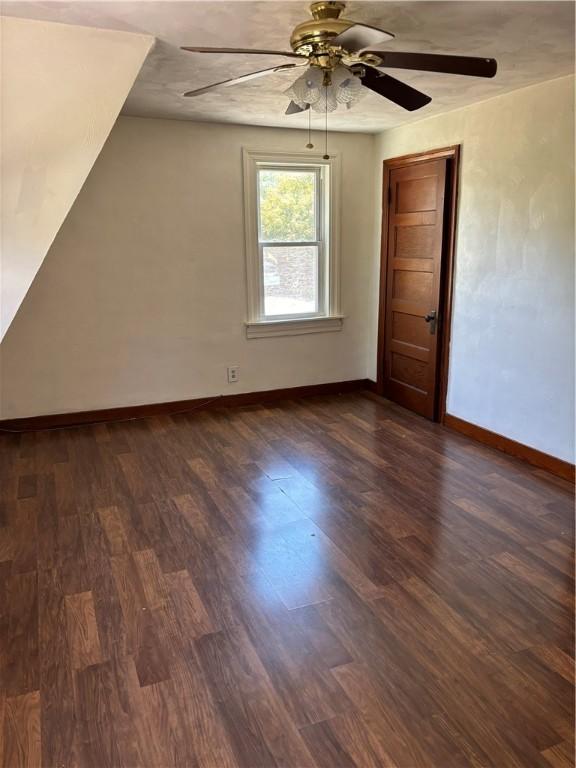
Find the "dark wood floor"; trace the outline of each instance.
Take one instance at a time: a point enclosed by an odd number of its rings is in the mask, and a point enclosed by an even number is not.
[[[47,432],[0,437],[1,481],[0,534],[2,684],[0,712],[4,765],[225,768],[456,767],[564,768],[573,764],[573,568],[572,495],[568,484],[372,397],[356,394]]]

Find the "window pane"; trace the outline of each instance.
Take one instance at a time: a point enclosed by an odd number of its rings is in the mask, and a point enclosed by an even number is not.
[[[266,316],[314,313],[318,311],[318,246],[282,247],[263,247],[264,304]]]
[[[315,203],[316,197],[316,173],[311,171],[260,169],[259,174],[259,236],[261,242],[301,242],[317,240]]]

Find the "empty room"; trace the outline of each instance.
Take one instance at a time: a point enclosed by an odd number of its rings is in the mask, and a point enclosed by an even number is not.
[[[1,248],[0,264],[0,768],[574,768],[574,472],[575,466],[574,3],[553,1],[351,2],[285,0],[4,0],[0,9]]]

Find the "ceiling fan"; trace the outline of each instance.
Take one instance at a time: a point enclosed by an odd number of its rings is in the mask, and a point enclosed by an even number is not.
[[[393,34],[375,27],[340,17],[345,8],[345,2],[323,0],[311,4],[310,9],[313,18],[296,26],[290,40],[292,51],[184,46],[182,50],[198,53],[275,55],[298,60],[243,75],[186,92],[183,96],[194,97],[222,86],[231,86],[274,73],[306,67],[305,75],[299,78],[287,92],[292,99],[286,111],[287,115],[299,113],[311,107],[317,111],[333,111],[339,102],[349,107],[359,96],[363,86],[409,111],[420,109],[431,101],[431,97],[382,71],[387,68],[427,71],[490,78],[496,74],[497,62],[490,58],[376,50],[370,48],[393,40]]]

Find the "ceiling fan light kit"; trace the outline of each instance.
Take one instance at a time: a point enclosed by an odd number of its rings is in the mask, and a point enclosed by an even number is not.
[[[344,66],[338,64],[332,72],[313,65],[303,74],[284,92],[290,99],[302,111],[310,107],[313,111],[321,113],[335,111],[339,105],[345,105],[349,108],[361,98],[364,91],[359,77]]]
[[[342,1],[322,0],[309,6],[312,18],[296,26],[290,38],[291,51],[255,49],[188,47],[181,48],[192,53],[215,53],[273,55],[292,59],[291,63],[276,66],[193,90],[183,94],[188,97],[198,96],[215,88],[235,85],[254,78],[302,67],[307,68],[284,93],[290,98],[285,114],[291,115],[307,111],[324,112],[327,131],[327,114],[337,109],[339,104],[349,109],[369,90],[409,111],[420,109],[431,101],[431,97],[385,73],[386,68],[414,70],[489,78],[496,76],[497,64],[494,59],[474,57],[379,50],[371,47],[383,45],[395,38],[393,34],[379,28],[340,17],[346,6]]]

